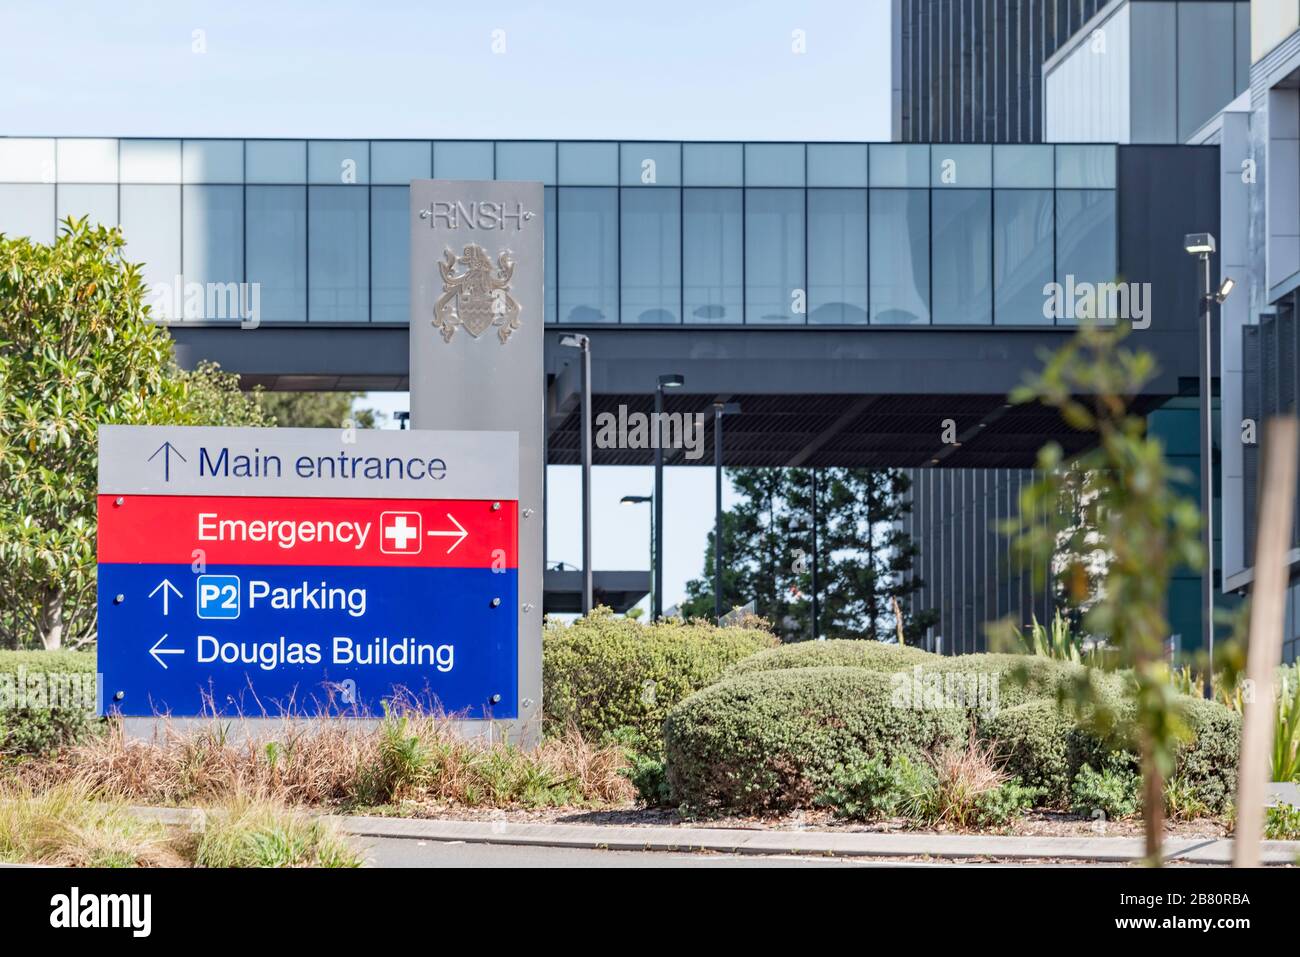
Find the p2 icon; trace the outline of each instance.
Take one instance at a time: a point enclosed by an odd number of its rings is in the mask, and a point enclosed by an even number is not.
[[[238,618],[240,613],[240,580],[238,576],[205,574],[197,577],[197,614],[200,619],[230,620]]]

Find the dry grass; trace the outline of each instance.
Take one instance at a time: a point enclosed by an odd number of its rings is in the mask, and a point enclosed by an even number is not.
[[[466,741],[443,716],[411,711],[391,715],[377,725],[331,719],[285,722],[272,733],[239,726],[238,721],[215,721],[199,729],[184,730],[165,722],[154,740],[129,740],[118,726],[94,741],[66,749],[52,760],[26,763],[20,773],[33,788],[77,781],[94,792],[119,794],[124,800],[153,804],[208,804],[236,799],[304,806],[352,809],[403,803],[504,807],[534,807],[623,803],[635,795],[624,771],[628,761],[621,747],[594,747],[574,731],[527,750],[509,744]]]
[[[144,821],[131,814],[122,800],[101,794],[85,783],[71,780],[38,790],[28,784],[12,781],[0,786],[0,861],[86,867],[181,866],[187,863],[165,826],[154,822]]]
[[[944,748],[930,759],[935,776],[935,783],[929,798],[932,803],[928,815],[933,822],[963,829],[972,828],[978,824],[983,799],[1006,783],[1008,776],[994,757],[992,745],[982,745],[972,740],[963,748]]]

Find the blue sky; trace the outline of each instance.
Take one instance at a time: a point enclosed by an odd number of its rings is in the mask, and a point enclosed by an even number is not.
[[[889,136],[889,0],[846,2],[588,2],[230,2],[0,2],[0,135],[195,136],[361,138],[580,138],[811,140],[883,140]],[[687,579],[701,573],[705,540],[713,521],[712,469],[667,469],[664,602],[680,601]],[[596,568],[646,568],[648,552],[647,507],[618,506],[621,495],[651,490],[650,469],[597,469],[593,488]],[[551,468],[548,559],[580,561],[577,469]],[[389,411],[405,407],[405,395],[376,395],[369,402]],[[805,52],[795,53],[797,30]]]

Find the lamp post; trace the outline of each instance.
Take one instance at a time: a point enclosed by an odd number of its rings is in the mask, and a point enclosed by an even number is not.
[[[656,578],[654,563],[655,559],[654,550],[655,531],[654,524],[654,512],[653,507],[650,511],[650,530],[649,539],[650,561],[650,576],[651,580],[650,593],[654,594],[654,582]],[[653,496],[633,495],[625,495],[620,499],[620,504],[629,505],[648,503],[653,503]]]
[[[723,614],[723,507],[722,498],[723,476],[723,416],[727,414],[737,414],[741,411],[739,403],[731,402],[714,402],[715,460],[715,618],[720,625]]]
[[[664,390],[684,387],[684,376],[677,374],[666,374],[658,376],[655,398],[655,412],[652,430],[654,450],[655,483],[653,509],[653,563],[652,622],[662,617],[663,607],[662,598],[663,534],[663,435]]]
[[[591,556],[591,497],[592,437],[590,353],[590,340],[588,336],[576,333],[563,335],[560,339],[560,345],[581,350],[581,382],[582,386],[580,436],[582,473],[581,490],[582,506],[582,612],[584,616],[591,613],[593,602],[593,576]]]
[[[1200,476],[1202,508],[1202,543],[1205,554],[1202,578],[1202,623],[1203,645],[1207,657],[1206,677],[1203,689],[1205,699],[1213,698],[1214,607],[1213,580],[1214,557],[1213,552],[1213,429],[1211,396],[1213,352],[1212,331],[1212,307],[1225,301],[1234,284],[1233,279],[1225,279],[1217,292],[1212,292],[1212,257],[1217,248],[1214,236],[1208,232],[1185,235],[1184,244],[1185,251],[1199,260],[1198,294],[1199,298],[1199,386]]]

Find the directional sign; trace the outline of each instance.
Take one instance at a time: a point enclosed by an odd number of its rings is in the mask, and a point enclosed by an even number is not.
[[[471,719],[515,719],[518,706],[518,568],[517,439],[512,433],[348,432],[337,430],[104,427],[100,428],[99,565],[100,662],[106,711],[128,715],[381,713],[383,702],[399,695]]]

